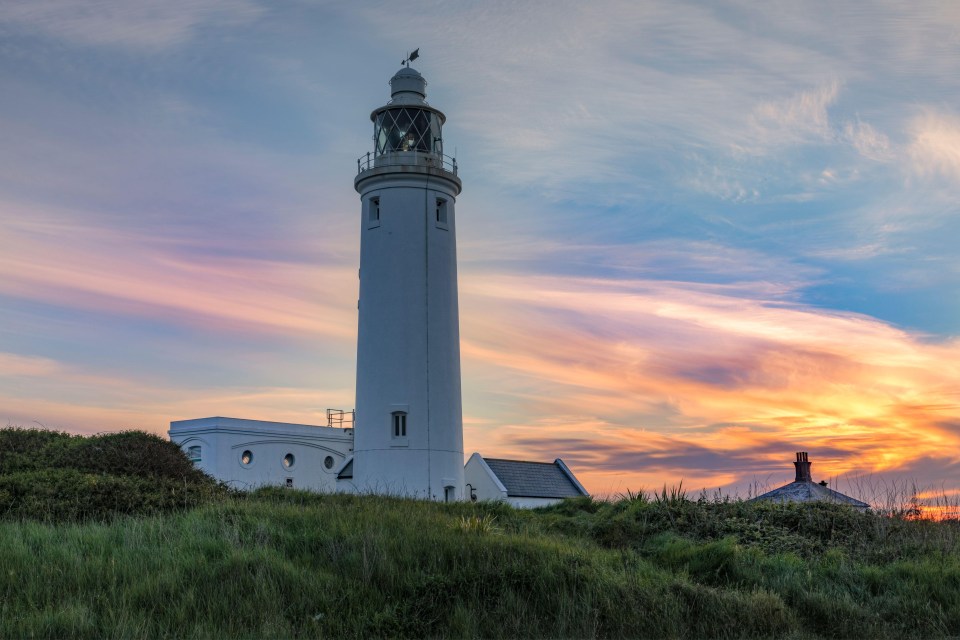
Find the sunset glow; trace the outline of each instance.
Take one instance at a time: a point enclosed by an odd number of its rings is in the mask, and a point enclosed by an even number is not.
[[[708,2],[411,3],[400,17],[389,3],[275,6],[251,0],[103,2],[96,16],[55,0],[15,0],[1,5],[3,96],[0,113],[0,425],[42,426],[80,433],[136,428],[164,434],[171,420],[218,415],[325,425],[324,409],[354,407],[360,204],[352,186],[356,158],[371,150],[369,112],[387,97],[385,84],[404,53],[419,45],[432,103],[446,112],[445,146],[457,153],[464,189],[457,206],[465,445],[488,456],[565,460],[594,495],[673,486],[746,495],[790,481],[794,451],[810,451],[814,478],[855,496],[908,485],[924,514],[954,513],[960,487],[960,58],[956,51],[960,4],[890,3],[858,11],[835,3],[716,8]]]

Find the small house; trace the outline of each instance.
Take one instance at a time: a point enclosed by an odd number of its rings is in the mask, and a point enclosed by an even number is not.
[[[796,473],[795,480],[790,483],[756,497],[754,501],[764,500],[782,503],[789,502],[799,502],[803,503],[818,502],[825,502],[848,505],[859,510],[866,510],[871,505],[826,487],[828,482],[822,481],[818,483],[813,481],[811,473],[811,463],[807,452],[797,452],[794,464]]]
[[[486,458],[475,452],[467,462],[464,470],[467,490],[471,500],[492,501],[502,501],[518,508],[535,508],[554,504],[565,498],[590,496],[562,459],[557,458],[552,462],[537,462]]]

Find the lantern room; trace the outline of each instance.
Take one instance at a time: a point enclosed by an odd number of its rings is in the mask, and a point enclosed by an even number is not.
[[[392,101],[370,114],[374,125],[374,152],[376,156],[401,152],[414,152],[443,155],[442,140],[442,126],[446,118],[441,112],[429,106],[426,102],[426,81],[417,70],[405,66],[390,79]]]

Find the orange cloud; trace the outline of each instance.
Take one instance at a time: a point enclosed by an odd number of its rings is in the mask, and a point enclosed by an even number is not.
[[[471,375],[464,384],[498,384],[498,395],[511,398],[514,415],[528,415],[526,422],[486,429],[485,450],[498,446],[514,454],[540,458],[545,450],[570,457],[593,490],[603,493],[625,487],[670,485],[743,487],[759,476],[789,480],[792,451],[810,450],[822,477],[910,470],[914,462],[929,457],[950,465],[960,459],[960,340],[937,344],[866,316],[815,309],[743,293],[750,287],[654,281],[612,281],[596,279],[517,276],[487,273],[463,279],[463,357]]]

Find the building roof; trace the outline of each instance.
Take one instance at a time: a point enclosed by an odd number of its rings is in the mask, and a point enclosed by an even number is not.
[[[828,488],[825,483],[817,483],[813,482],[810,470],[812,465],[806,452],[798,452],[796,462],[794,462],[796,469],[796,477],[795,481],[758,496],[752,500],[767,500],[775,502],[828,502],[838,504],[845,504],[860,509],[869,508],[869,504]]]
[[[508,497],[564,498],[588,495],[559,459],[551,463],[534,462],[488,458],[482,459],[507,490]]]
[[[810,481],[795,481],[759,496],[754,500],[768,500],[776,502],[830,502],[840,504],[845,504],[859,508],[869,508],[868,504],[814,482]]]

